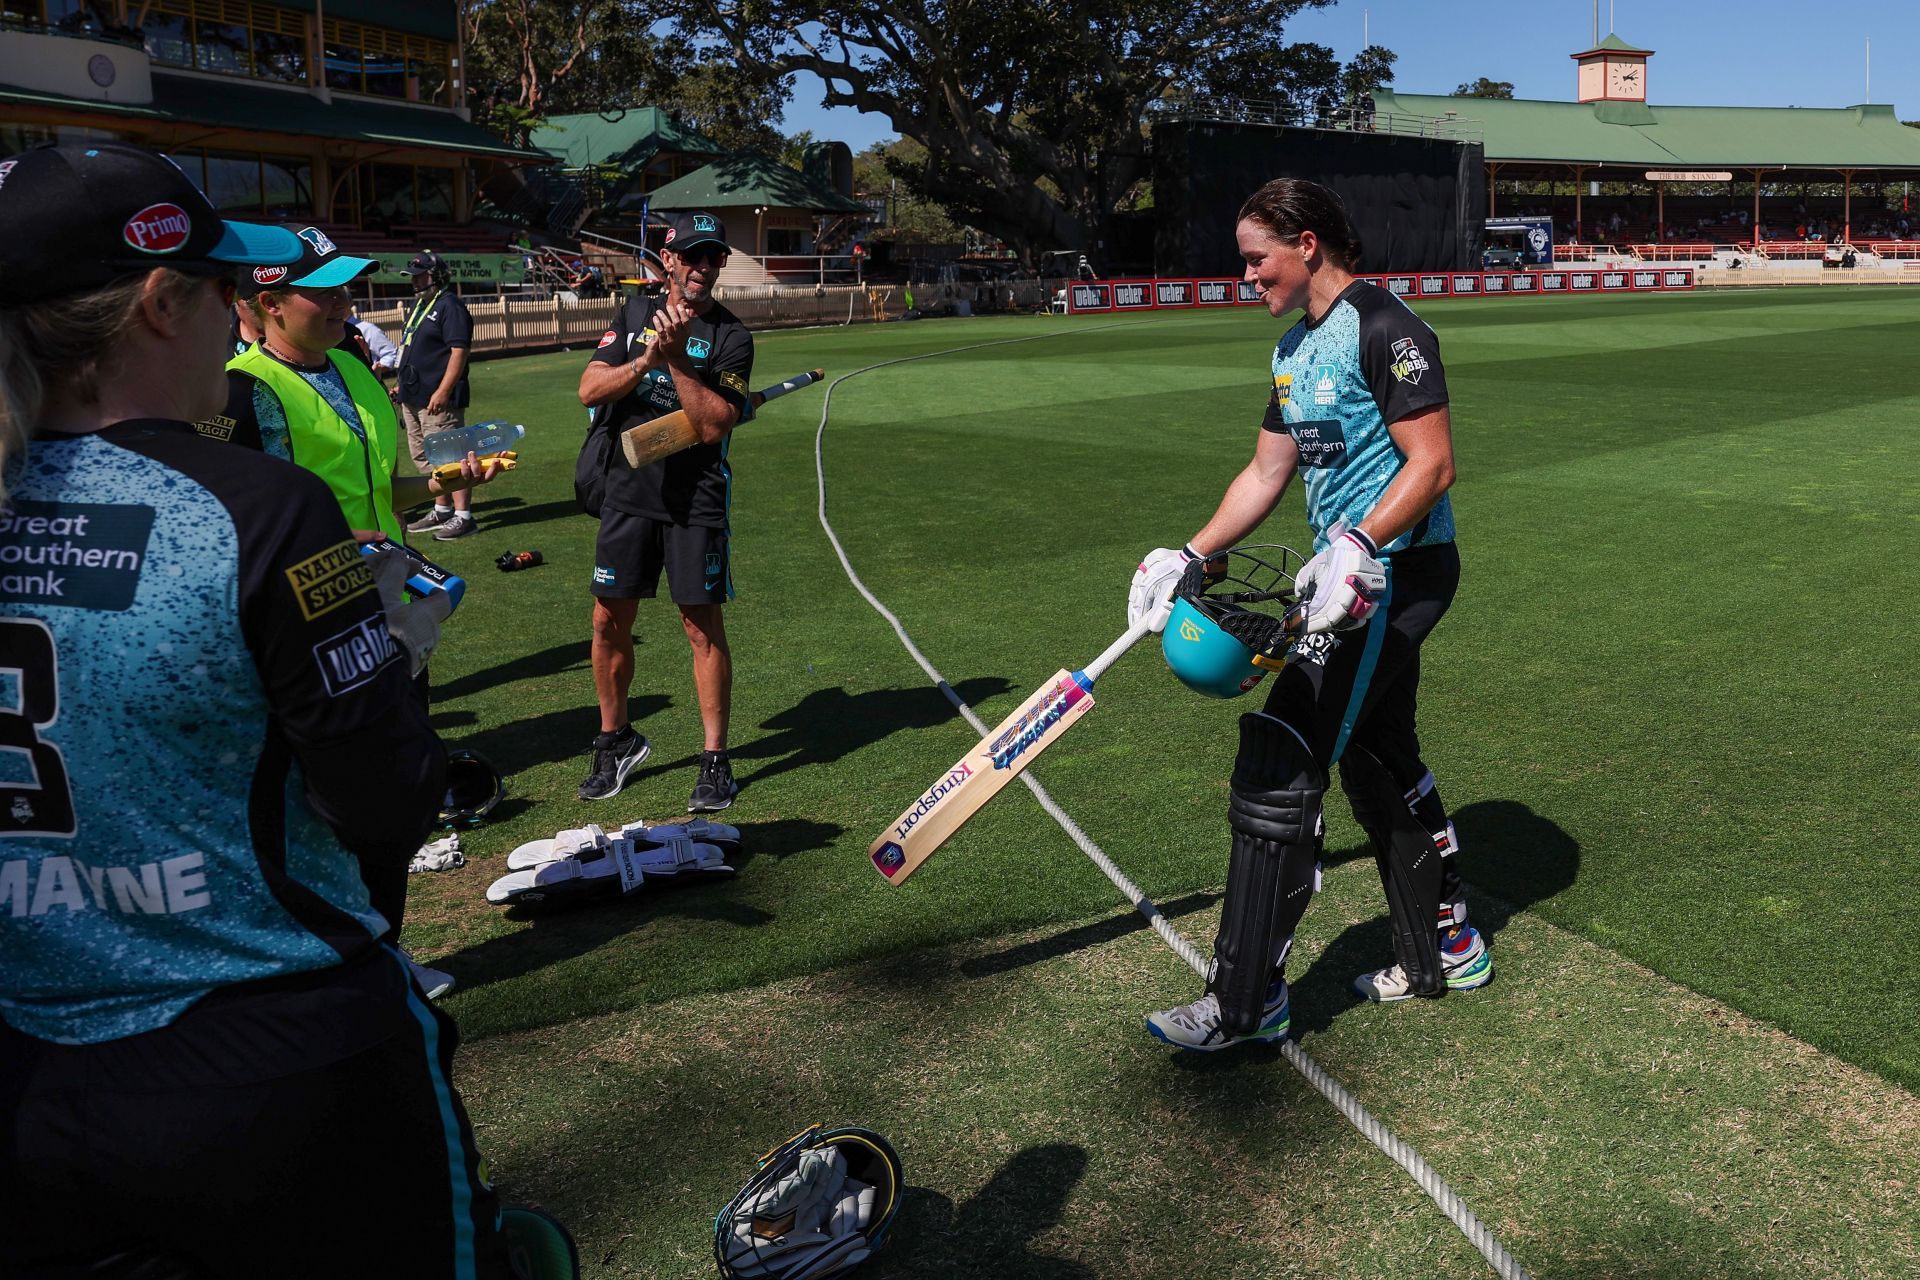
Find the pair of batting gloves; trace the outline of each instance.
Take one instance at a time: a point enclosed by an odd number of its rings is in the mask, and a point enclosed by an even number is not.
[[[1374,543],[1361,529],[1336,526],[1328,546],[1305,564],[1294,581],[1301,600],[1306,602],[1305,634],[1346,630],[1365,625],[1386,595],[1387,575]],[[1148,553],[1134,573],[1130,587],[1127,618],[1130,628],[1145,619],[1154,634],[1163,630],[1177,595],[1197,595],[1226,576],[1227,562],[1224,553],[1205,558],[1188,546],[1180,549],[1158,548]]]

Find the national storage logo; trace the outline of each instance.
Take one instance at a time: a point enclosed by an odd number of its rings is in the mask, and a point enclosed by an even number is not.
[[[372,573],[365,558],[353,542],[341,542],[284,570],[284,574],[293,590],[303,617],[311,622],[374,587]]]

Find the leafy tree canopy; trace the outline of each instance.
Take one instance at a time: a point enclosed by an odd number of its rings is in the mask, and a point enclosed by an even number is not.
[[[1148,173],[1148,104],[1178,93],[1281,99],[1310,114],[1356,101],[1388,79],[1394,54],[1375,46],[1344,67],[1324,46],[1283,42],[1280,29],[1294,14],[1333,0],[1246,0],[1238,5],[1202,6],[1187,0],[700,0],[704,24],[733,47],[741,62],[773,78],[810,70],[827,83],[823,104],[879,113],[924,154],[895,156],[889,171],[958,220],[991,232],[1030,258],[1046,248],[1086,248],[1114,210],[1134,205]]]
[[[1456,88],[1451,96],[1497,99],[1512,99],[1514,95],[1514,85],[1510,82],[1492,80],[1483,76],[1471,82],[1463,83]]]

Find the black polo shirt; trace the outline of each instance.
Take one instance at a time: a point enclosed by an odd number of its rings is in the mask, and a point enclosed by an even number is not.
[[[715,444],[698,444],[638,470],[626,466],[616,446],[607,479],[606,508],[672,524],[727,529],[732,475],[727,459],[730,436]],[[699,380],[736,408],[741,423],[751,418],[747,400],[753,357],[753,338],[741,321],[717,302],[690,324],[685,342],[689,360]],[[615,368],[636,358],[653,335],[653,319],[660,303],[643,296],[626,301],[592,359]],[[659,368],[649,372],[633,392],[610,406],[615,433],[682,408],[671,372]]]
[[[398,398],[402,404],[415,409],[425,409],[445,374],[453,348],[469,348],[473,326],[468,310],[451,289],[437,288],[434,292],[418,296],[409,306],[398,374]],[[464,370],[448,403],[454,408],[465,408],[469,402],[468,380]]]

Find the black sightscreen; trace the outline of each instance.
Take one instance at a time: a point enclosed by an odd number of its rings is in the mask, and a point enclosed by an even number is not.
[[[1160,121],[1153,130],[1155,214],[1155,273],[1161,277],[1238,276],[1244,269],[1233,240],[1236,215],[1243,200],[1266,181],[1279,177],[1305,178],[1331,186],[1343,199],[1364,243],[1364,260],[1355,268],[1364,273],[1479,270],[1486,208],[1483,150],[1479,145],[1385,134],[1206,122]]]

